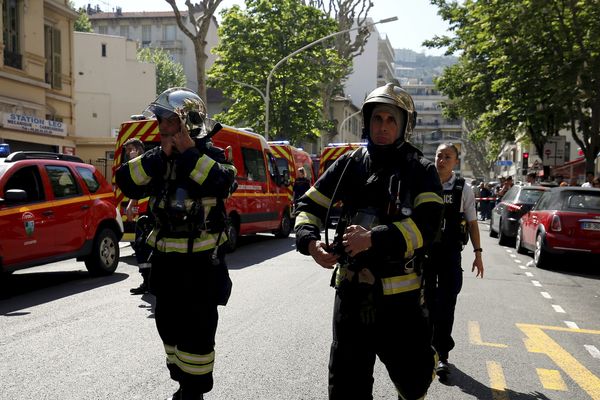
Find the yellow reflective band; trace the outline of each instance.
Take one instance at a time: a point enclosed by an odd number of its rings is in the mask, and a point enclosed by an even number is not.
[[[157,241],[158,230],[154,229],[147,239],[148,246],[154,247],[159,251],[165,253],[175,252],[178,253],[188,253],[189,238],[172,238],[164,237]],[[217,233],[212,234],[203,231],[199,237],[194,239],[192,249],[193,253],[210,250],[216,247],[217,238],[219,234]],[[222,234],[219,244],[220,245],[226,242],[227,238],[226,234]]]
[[[195,354],[184,352],[176,348],[175,350],[174,363],[183,371],[192,375],[203,375],[212,372],[214,363],[215,355],[214,351],[208,354]]]
[[[295,228],[306,224],[314,225],[318,227],[320,230],[322,227],[322,222],[319,218],[312,214],[305,212],[300,212],[296,217],[295,224]]]
[[[331,201],[331,199],[330,199],[321,193],[313,186],[305,193],[306,196],[319,205],[325,208],[328,208]]]
[[[208,354],[195,354],[186,352],[176,349],[176,354],[179,359],[184,362],[190,364],[195,364],[200,365],[209,363],[214,362],[215,356],[215,352],[213,351]]]
[[[131,177],[134,183],[139,186],[145,185],[149,183],[151,179],[146,173],[143,167],[141,162],[142,156],[139,156],[129,161],[128,165]]]
[[[383,278],[381,279],[383,288],[383,295],[392,295],[411,291],[419,289],[421,281],[419,276],[415,273],[410,273],[410,274],[398,276]]]
[[[424,192],[416,196],[414,203],[414,208],[415,208],[424,203],[432,202],[434,203],[438,203],[443,205],[443,199],[437,194],[433,192]]]
[[[202,155],[198,160],[196,164],[194,169],[190,172],[190,178],[201,186],[206,179],[212,167],[216,162],[212,159],[206,155]]]
[[[168,344],[163,344],[164,346],[167,360],[167,364],[175,364],[176,360],[175,357],[175,353],[176,349],[175,346],[167,345]]]
[[[407,218],[403,220],[393,223],[399,230],[404,238],[406,245],[406,253],[404,254],[405,258],[409,258],[413,255],[415,250],[423,246],[423,239],[420,231],[414,222],[411,218]]]

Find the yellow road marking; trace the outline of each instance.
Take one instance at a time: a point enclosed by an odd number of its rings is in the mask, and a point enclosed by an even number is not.
[[[595,330],[577,329],[558,327],[533,325],[517,323],[516,325],[527,337],[524,341],[526,347],[529,352],[545,354],[581,387],[593,400],[600,400],[600,379],[582,365],[570,354],[544,332],[544,330],[550,330],[574,333],[583,333],[600,335],[600,331]]]
[[[509,396],[505,391],[506,386],[506,382],[502,368],[500,364],[496,362],[490,361],[486,361],[487,368],[490,381],[490,386],[492,390],[492,398],[495,400],[509,400]]]
[[[567,389],[566,385],[561,376],[560,372],[556,370],[537,368],[536,371],[538,375],[540,381],[543,387],[551,390],[566,391]]]
[[[469,339],[471,344],[483,346],[493,347],[500,348],[506,348],[509,347],[505,344],[483,342],[481,338],[481,332],[479,324],[477,321],[469,321],[468,324]]]

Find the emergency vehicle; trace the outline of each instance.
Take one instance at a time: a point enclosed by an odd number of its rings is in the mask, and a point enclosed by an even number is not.
[[[347,152],[355,149],[362,146],[366,146],[368,144],[365,142],[359,142],[357,143],[329,143],[323,150],[321,154],[319,167],[319,171],[318,176],[320,176],[342,155]]]
[[[276,158],[276,161],[279,171],[285,174],[287,170],[289,177],[289,184],[287,187],[287,192],[290,200],[293,200],[293,189],[294,183],[297,178],[297,172],[298,168],[303,167],[307,178],[311,185],[314,184],[315,178],[313,172],[313,166],[310,154],[303,150],[295,147],[290,144],[289,141],[269,141],[268,143]]]
[[[237,189],[225,204],[228,216],[228,226],[227,230],[229,251],[233,251],[236,247],[239,235],[259,233],[274,233],[276,237],[283,238],[289,236],[292,229],[291,218],[292,205],[287,193],[288,179],[280,173],[274,156],[266,140],[256,133],[227,126],[223,127],[212,139],[214,145],[224,149],[230,146],[234,164],[237,170],[236,180],[238,184]],[[129,201],[115,184],[114,172],[122,163],[127,161],[123,145],[128,139],[137,138],[143,142],[147,150],[160,144],[158,125],[156,119],[127,121],[122,124],[117,139],[115,151],[112,182],[115,187],[115,195],[121,207],[121,213],[126,219],[125,208]],[[125,230],[124,241],[134,241],[135,221],[124,221]],[[138,208],[134,213],[136,220],[138,215],[145,213],[147,209],[148,199],[138,201]]]

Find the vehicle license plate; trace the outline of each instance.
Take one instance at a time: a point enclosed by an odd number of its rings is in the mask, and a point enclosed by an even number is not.
[[[600,222],[583,222],[581,226],[581,229],[586,230],[600,231]]]

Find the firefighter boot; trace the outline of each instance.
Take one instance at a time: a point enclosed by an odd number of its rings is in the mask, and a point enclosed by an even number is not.
[[[132,295],[138,295],[143,294],[141,295],[148,293],[148,279],[150,271],[150,269],[148,268],[139,269],[143,279],[143,281],[137,288],[133,288],[129,290]]]

